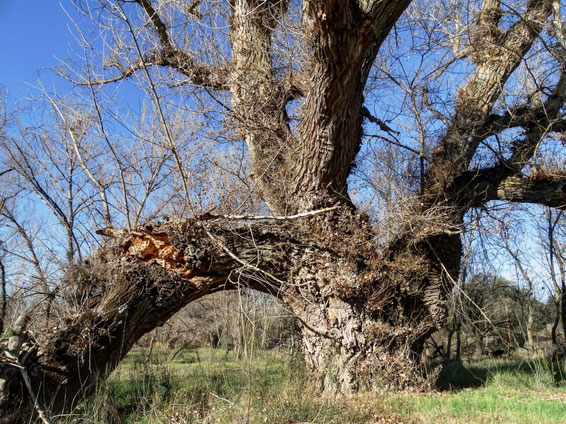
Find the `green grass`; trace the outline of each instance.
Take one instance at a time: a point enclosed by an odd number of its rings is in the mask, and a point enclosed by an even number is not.
[[[384,414],[391,410],[405,417],[410,417],[418,422],[427,423],[503,423],[507,424],[516,423],[532,424],[537,423],[566,423],[566,397],[557,392],[555,397],[543,391],[515,389],[504,386],[493,385],[487,387],[468,389],[450,393],[446,392],[437,394],[416,396],[409,394],[391,394],[386,396],[385,406],[378,410]]]
[[[326,399],[310,389],[301,361],[288,353],[279,351],[255,352],[252,358],[238,360],[233,353],[206,348],[186,350],[172,360],[170,351],[154,351],[149,360],[146,350],[134,350],[123,362],[96,396],[85,404],[78,413],[82,423],[293,423],[443,423],[566,423],[566,386],[563,380],[564,370],[556,364],[545,362],[521,362],[505,360],[489,360],[450,364],[440,373],[437,383],[438,391],[424,394],[406,392],[398,393],[363,393],[355,396]]]
[[[563,380],[563,364],[541,361],[518,361],[486,359],[467,363],[453,363],[443,369],[436,384],[440,391],[432,394],[417,396],[406,394],[390,394],[386,396],[386,407],[382,408],[383,412],[390,410],[424,423],[511,423],[566,423],[566,385]]]

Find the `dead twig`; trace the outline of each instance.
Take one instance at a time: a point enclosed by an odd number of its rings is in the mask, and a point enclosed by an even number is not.
[[[213,219],[241,220],[292,220],[311,216],[336,210],[342,206],[340,205],[336,205],[334,206],[317,210],[309,211],[293,215],[282,216],[262,215],[211,215]]]

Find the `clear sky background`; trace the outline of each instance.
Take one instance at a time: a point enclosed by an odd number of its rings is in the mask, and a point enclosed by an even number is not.
[[[70,0],[0,0],[0,85],[7,89],[10,101],[16,101],[27,96],[33,96],[35,91],[30,84],[35,85],[38,80],[40,68],[49,68],[57,65],[59,60],[68,57],[69,47],[75,43],[69,28],[71,22],[62,7],[70,13],[75,12]],[[46,71],[41,73],[43,81],[47,85],[56,78]]]

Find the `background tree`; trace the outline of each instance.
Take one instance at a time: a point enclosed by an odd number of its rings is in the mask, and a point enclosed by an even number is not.
[[[556,135],[565,129],[562,111],[566,98],[563,27],[559,1],[527,0],[508,6],[497,0],[450,2],[361,0],[357,1],[215,0],[191,3],[138,0],[83,3],[83,11],[97,22],[103,36],[90,43],[82,34],[85,62],[79,67],[64,66],[60,72],[86,90],[92,101],[89,115],[49,98],[79,168],[101,202],[105,228],[98,232],[110,239],[100,250],[65,274],[64,285],[83,300],[72,317],[65,315],[54,329],[32,340],[21,318],[3,349],[1,415],[12,421],[39,411],[65,411],[98,386],[142,335],[161,324],[188,303],[212,292],[245,286],[280,298],[300,321],[307,366],[320,389],[345,392],[370,387],[378,380],[392,387],[421,384],[418,361],[426,339],[446,322],[446,298],[459,274],[465,217],[469,210],[492,201],[529,202],[565,209],[566,193],[562,143]],[[169,156],[174,190],[169,198],[157,195],[174,213],[174,219],[159,221],[150,213],[147,221],[112,218],[110,182],[97,162],[96,145],[86,149],[85,128],[96,128],[108,144],[117,172],[114,200],[131,212],[126,161],[110,148],[127,144],[119,130],[111,139],[99,95],[106,86],[138,77],[157,125],[151,127],[158,144]],[[212,142],[211,155],[215,156],[224,140],[241,147],[250,157],[240,161],[231,181],[251,188],[240,204],[233,202],[211,211],[223,196],[207,197],[202,190],[206,174],[193,171],[216,160],[198,161],[208,152],[196,149],[193,157],[187,151]],[[395,202],[394,216],[384,221],[372,207],[362,213],[353,201],[354,196]],[[357,157],[381,162],[393,178],[367,186],[362,183],[373,173]],[[184,136],[182,122],[192,109],[201,111],[190,138]],[[387,222],[388,232],[378,233],[371,221]],[[275,216],[234,215],[263,213],[266,208]],[[370,145],[376,139],[390,147]]]
[[[464,337],[471,341],[469,351],[473,357],[480,358],[486,354],[508,354],[519,346],[528,349],[535,349],[533,333],[539,333],[548,325],[547,306],[536,299],[528,287],[518,287],[513,283],[503,278],[484,274],[474,274],[465,286],[465,295],[462,300],[461,308],[455,311],[463,322]]]
[[[553,305],[554,322],[552,326],[551,335],[552,342],[556,351],[562,350],[566,333],[566,325],[564,324],[566,316],[566,300],[565,296],[566,280],[566,272],[564,234],[563,211],[556,212],[549,208],[545,210],[545,218],[539,225],[539,236],[544,250],[543,263],[549,271],[550,277],[550,287],[548,287],[551,294],[550,299]],[[558,336],[560,335],[559,326],[562,323],[562,339]]]

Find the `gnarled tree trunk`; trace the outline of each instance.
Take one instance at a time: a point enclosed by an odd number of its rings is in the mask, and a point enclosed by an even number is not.
[[[31,336],[22,325],[4,346],[0,411],[5,422],[14,422],[33,413],[34,408],[54,414],[71,410],[103,381],[142,335],[161,324],[188,303],[212,292],[245,286],[277,296],[298,316],[302,330],[306,361],[314,380],[322,390],[347,392],[372,386],[377,383],[400,387],[420,383],[416,366],[425,338],[442,324],[445,315],[443,306],[448,285],[443,282],[439,270],[411,249],[386,256],[376,253],[370,240],[371,230],[364,217],[347,206],[339,206],[278,224],[259,222],[244,230],[226,219],[206,216],[184,222],[172,222],[139,228],[130,232],[114,233],[110,242],[86,263],[79,266],[66,276],[78,287],[77,297],[85,306],[47,334]],[[460,248],[457,236],[452,241]]]
[[[446,296],[451,287],[451,275],[457,275],[461,245],[458,235],[437,235],[405,244],[401,239],[393,250],[377,251],[371,240],[372,232],[366,218],[346,204],[281,222],[255,222],[244,228],[225,219],[205,216],[186,221],[174,221],[137,228],[130,232],[113,232],[111,241],[95,255],[66,275],[77,287],[77,298],[84,306],[45,334],[31,335],[22,324],[2,346],[2,362],[0,366],[0,416],[5,423],[26,421],[38,411],[48,411],[51,415],[71,411],[105,379],[140,337],[165,321],[188,303],[212,292],[244,286],[277,296],[295,313],[301,323],[306,363],[316,384],[325,392],[347,392],[379,386],[400,387],[423,384],[418,363],[426,338],[442,326],[446,317]]]
[[[162,323],[188,303],[212,292],[244,286],[277,296],[297,315],[302,330],[306,363],[321,390],[349,392],[378,385],[401,387],[422,383],[418,362],[426,339],[445,323],[446,297],[458,272],[462,249],[459,234],[466,211],[492,200],[536,202],[564,209],[566,202],[566,176],[545,173],[527,178],[521,173],[549,128],[556,124],[566,99],[566,78],[561,77],[546,102],[524,105],[513,114],[495,116],[492,112],[505,84],[539,34],[552,9],[550,0],[530,0],[518,22],[499,29],[500,2],[486,0],[478,18],[468,58],[477,66],[456,97],[455,113],[429,159],[422,189],[406,202],[408,220],[400,223],[391,242],[381,247],[367,216],[356,210],[349,199],[347,180],[362,142],[363,117],[379,123],[363,106],[367,78],[382,43],[410,0],[303,0],[300,37],[295,42],[303,44],[296,68],[283,75],[274,66],[271,39],[288,6],[288,1],[229,0],[231,63],[219,68],[198,63],[171,42],[168,27],[149,0],[135,0],[152,25],[160,50],[121,68],[124,78],[148,66],[167,66],[185,75],[185,83],[231,93],[230,120],[249,147],[256,192],[279,219],[248,220],[250,225],[244,227],[230,218],[209,215],[148,225],[128,231],[104,230],[111,240],[96,254],[65,277],[77,287],[76,298],[83,307],[44,334],[31,335],[22,324],[2,346],[0,370],[0,418],[5,422],[27,421],[34,413],[54,414],[69,411],[98,387],[141,336]],[[524,137],[512,147],[509,158],[487,168],[470,167],[480,142],[510,127],[524,127]],[[286,107],[293,99],[300,103],[300,123],[291,126]],[[116,14],[127,19],[119,2]],[[114,77],[91,85],[117,81]]]

